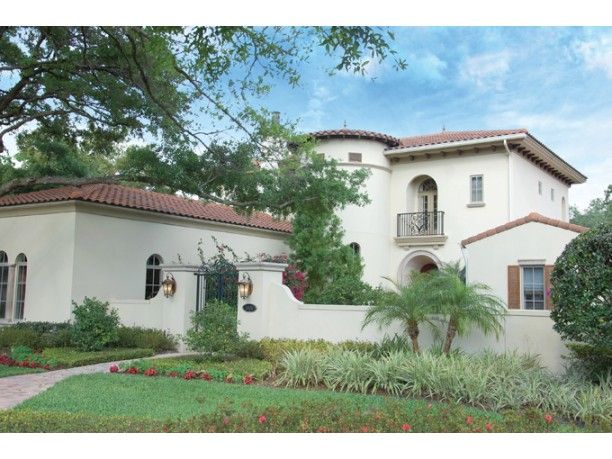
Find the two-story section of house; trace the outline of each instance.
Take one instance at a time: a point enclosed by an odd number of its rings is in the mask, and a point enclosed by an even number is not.
[[[473,236],[535,213],[557,222],[568,222],[568,190],[571,185],[585,182],[587,178],[524,129],[448,132],[402,138],[368,131],[342,129],[315,132],[313,136],[319,139],[318,151],[335,160],[344,168],[367,167],[371,173],[366,186],[371,203],[364,207],[351,206],[341,212],[347,240],[364,259],[364,280],[374,285],[380,284],[384,275],[405,282],[411,270],[425,271],[439,267],[441,263],[458,260],[468,266],[462,242]]]

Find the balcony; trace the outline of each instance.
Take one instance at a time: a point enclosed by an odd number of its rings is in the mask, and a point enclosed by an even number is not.
[[[436,212],[425,212],[403,213],[397,215],[397,236],[395,240],[398,246],[407,248],[416,246],[436,248],[443,245],[446,241],[447,237],[444,233],[444,212],[438,211]]]

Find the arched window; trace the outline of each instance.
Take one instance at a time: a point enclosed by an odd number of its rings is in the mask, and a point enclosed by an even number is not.
[[[351,242],[349,245],[349,246],[357,256],[360,256],[360,253],[361,249],[359,244],[355,242]]]
[[[20,320],[24,318],[27,272],[27,257],[22,253],[16,257],[15,266],[15,277],[16,275],[15,292],[14,317],[16,320]]]
[[[163,262],[161,256],[154,254],[147,259],[146,268],[145,298],[147,300],[152,298],[156,296],[160,288],[161,284],[161,265]]]
[[[8,288],[8,276],[9,272],[8,257],[4,251],[0,251],[0,319],[5,319],[6,317],[7,298]]]

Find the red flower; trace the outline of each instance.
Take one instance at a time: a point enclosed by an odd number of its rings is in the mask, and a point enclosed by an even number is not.
[[[361,432],[364,433],[368,433],[369,431],[369,427],[367,426],[362,426],[361,428]]]
[[[129,367],[127,371],[128,374],[138,374],[139,372],[139,370],[135,367]]]
[[[156,376],[157,374],[157,372],[155,368],[148,368],[144,373],[145,376]]]
[[[546,414],[544,417],[544,419],[547,424],[551,424],[553,421],[553,416],[550,414]]]
[[[119,369],[117,365],[111,365],[109,369],[110,372],[112,373],[116,373],[120,370]]]
[[[163,428],[163,432],[169,432],[169,427],[166,425],[164,425]]]
[[[267,419],[265,415],[260,415],[258,419],[258,421],[261,425],[262,424],[266,423]]]
[[[178,372],[174,371],[170,371],[172,372],[168,373],[168,376],[171,377],[176,377],[178,376]]]
[[[50,370],[50,368],[51,368],[49,364],[45,364],[44,367],[45,370]]]
[[[249,374],[249,375],[244,376],[243,381],[244,384],[249,385],[253,383],[253,376]]]
[[[493,425],[491,423],[487,423],[485,424],[485,428],[488,432],[492,432],[493,430]]]
[[[186,380],[190,380],[196,377],[196,373],[190,370],[184,374],[184,379]]]
[[[38,367],[38,363],[33,361],[34,362],[30,362],[29,365],[30,368],[36,368]]]
[[[211,375],[207,372],[204,372],[202,375],[202,379],[206,380],[207,381],[211,381],[213,379]]]
[[[466,424],[471,425],[473,424],[474,420],[475,419],[471,416],[467,416],[466,420]]]
[[[230,421],[229,417],[225,416],[224,416],[223,420],[223,424],[226,425],[227,425],[231,422]]]
[[[411,425],[406,423],[405,422],[402,426],[402,430],[405,432],[409,432],[411,429]]]

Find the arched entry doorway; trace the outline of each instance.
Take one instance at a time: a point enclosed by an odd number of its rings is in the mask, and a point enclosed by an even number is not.
[[[398,279],[400,283],[404,285],[408,283],[411,271],[426,272],[430,272],[439,269],[442,265],[442,264],[438,257],[429,251],[421,250],[417,250],[407,255],[401,263],[398,269]]]

